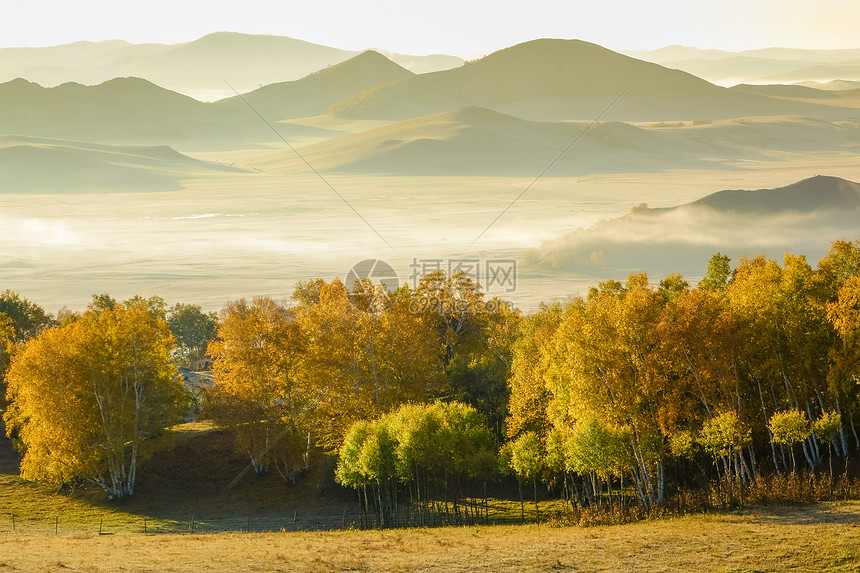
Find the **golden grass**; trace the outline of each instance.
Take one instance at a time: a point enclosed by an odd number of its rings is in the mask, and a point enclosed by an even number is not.
[[[64,569],[74,571],[436,571],[449,572],[482,570],[509,571],[857,571],[860,558],[860,503],[842,503],[790,508],[759,507],[729,514],[700,515],[617,526],[582,528],[557,528],[534,525],[403,530],[245,534],[117,536],[80,534],[60,535],[0,532],[0,571],[47,571]]]

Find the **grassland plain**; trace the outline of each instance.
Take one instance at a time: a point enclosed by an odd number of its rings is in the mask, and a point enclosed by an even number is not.
[[[0,573],[7,571],[460,571],[859,571],[860,563],[860,502],[841,502],[802,506],[759,506],[730,511],[651,520],[625,525],[584,527],[564,526],[556,519],[540,525],[502,525],[361,531],[341,528],[355,510],[351,497],[320,488],[321,475],[308,475],[295,486],[286,486],[274,476],[247,476],[226,495],[223,487],[245,462],[231,453],[225,435],[202,422],[182,427],[172,451],[160,454],[145,467],[136,496],[117,504],[108,503],[100,492],[81,488],[71,493],[24,481],[17,474],[17,459],[8,440],[0,440]],[[491,517],[517,521],[520,503],[496,498],[491,503]],[[558,514],[557,502],[542,500],[541,515]],[[334,531],[291,531],[321,526]],[[10,514],[18,513],[14,531]],[[530,518],[530,504],[526,505],[526,520]]]
[[[281,571],[570,571],[857,571],[860,565],[860,504],[856,502],[797,507],[758,507],[722,514],[695,515],[625,525],[583,528],[534,525],[367,531],[139,535],[0,533],[0,571]]]

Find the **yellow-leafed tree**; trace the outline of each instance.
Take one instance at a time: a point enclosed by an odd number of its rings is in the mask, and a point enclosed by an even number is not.
[[[303,345],[292,310],[267,297],[259,297],[250,302],[244,299],[231,303],[221,314],[217,330],[217,338],[209,344],[208,353],[213,359],[214,385],[207,411],[216,421],[235,435],[237,451],[248,454],[258,474],[264,474],[273,465],[284,480],[295,481],[298,472],[305,463],[308,448],[306,414],[311,404],[312,390],[297,377],[297,358]]]
[[[174,342],[166,322],[151,312],[144,299],[135,299],[98,312],[89,311],[67,326],[46,330],[25,344],[13,359],[7,378],[9,407],[4,416],[9,434],[17,436],[17,444],[23,455],[21,470],[23,477],[57,483],[83,479],[101,486],[112,500],[133,494],[138,464],[165,443],[166,428],[180,420],[185,394],[169,358]]]

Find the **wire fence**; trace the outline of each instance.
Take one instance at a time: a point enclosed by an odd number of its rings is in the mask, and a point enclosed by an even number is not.
[[[251,533],[309,531],[331,531],[355,529],[366,529],[515,524],[535,520],[533,509],[527,504],[523,515],[517,502],[515,512],[510,502],[477,500],[461,501],[458,505],[438,503],[418,509],[407,507],[395,513],[389,513],[381,517],[373,513],[362,514],[357,510],[345,510],[337,514],[295,512],[283,515],[214,517],[204,515],[176,518],[168,518],[111,513],[83,516],[63,513],[31,515],[19,512],[0,514],[0,532],[55,534],[80,533],[106,535],[133,534],[176,534]]]

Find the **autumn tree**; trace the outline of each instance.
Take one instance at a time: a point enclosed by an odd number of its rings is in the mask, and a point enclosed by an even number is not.
[[[820,295],[814,272],[803,257],[786,254],[782,266],[776,261],[761,256],[741,260],[726,294],[730,311],[736,318],[745,338],[740,350],[740,371],[749,383],[749,391],[758,397],[760,427],[765,433],[770,431],[769,419],[774,413],[788,409],[802,410],[808,419],[816,418],[816,412],[833,405],[824,401],[828,397],[827,388],[828,352],[832,342],[832,334],[826,319],[825,303]],[[814,435],[808,434],[801,444],[801,449],[811,468],[821,455],[820,444]],[[788,466],[781,447],[782,464],[774,454],[774,465]]]
[[[858,382],[860,382],[860,276],[851,276],[842,282],[833,301],[827,304],[827,317],[837,336],[829,351],[828,389],[833,397],[836,411],[844,414],[855,437],[855,446],[860,448],[860,439],[855,428],[854,418],[860,409],[860,393],[858,393]],[[843,450],[848,449],[844,431],[840,431],[840,440]]]
[[[325,284],[313,282],[299,287],[294,297],[304,348],[301,359],[301,375],[309,387],[314,388],[316,398],[312,418],[316,441],[328,451],[337,451],[349,427],[358,420],[373,419],[408,402],[426,402],[437,394],[442,384],[443,376],[436,338],[422,315],[412,310],[412,294],[406,285],[392,293],[381,285],[366,279],[357,281],[351,292],[338,280]]]
[[[498,438],[502,437],[509,393],[507,375],[511,367],[512,351],[521,314],[504,301],[494,297],[488,299],[479,284],[465,273],[458,270],[448,275],[442,270],[423,276],[412,295],[412,309],[435,334],[445,374],[446,386],[442,395],[445,399],[468,403],[484,415]]]
[[[313,392],[298,374],[299,355],[303,346],[298,325],[292,310],[267,297],[259,297],[249,303],[245,298],[231,303],[222,312],[218,323],[217,338],[209,344],[208,353],[213,359],[213,389],[205,413],[234,434],[237,451],[247,454],[258,474],[266,473],[272,465],[283,479],[294,483],[300,469],[306,468],[309,447],[307,413],[313,406]]]
[[[542,305],[538,311],[526,317],[519,323],[517,337],[512,348],[512,357],[508,380],[510,391],[507,422],[507,433],[510,438],[524,431],[534,431],[541,435],[546,435],[550,428],[547,410],[550,399],[550,393],[546,385],[546,374],[555,358],[550,350],[552,340],[562,320],[562,308],[559,303],[552,306]]]
[[[8,369],[13,349],[13,343],[15,336],[11,320],[4,314],[0,312],[0,413],[4,411],[6,389],[5,378],[6,370]]]
[[[23,477],[57,483],[78,479],[88,480],[104,489],[111,500],[132,495],[139,464],[164,444],[165,429],[180,420],[183,402],[183,390],[169,359],[174,340],[165,321],[151,313],[146,300],[138,299],[96,312],[91,310],[67,326],[46,330],[26,343],[15,356],[9,370],[7,396],[10,406],[5,415],[9,435],[17,432],[19,448],[23,455],[21,470]]]

